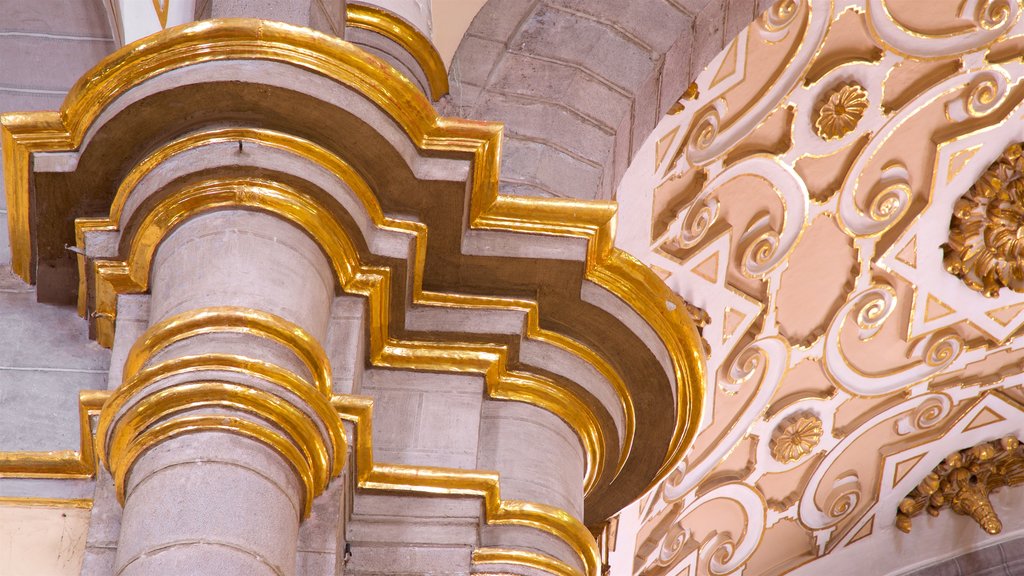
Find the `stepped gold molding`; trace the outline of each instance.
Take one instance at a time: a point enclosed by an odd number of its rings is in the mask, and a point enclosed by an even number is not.
[[[500,499],[500,476],[494,472],[448,468],[376,463],[373,456],[372,426],[373,400],[367,397],[350,395],[332,395],[329,402],[332,412],[341,419],[355,424],[355,437],[353,447],[357,485],[364,489],[484,497],[485,522],[494,525],[516,525],[541,530],[566,542],[580,557],[585,567],[584,576],[599,576],[600,558],[596,541],[590,532],[581,522],[565,511],[539,503]],[[166,439],[185,434],[204,431],[219,431],[253,438],[286,455],[286,459],[302,474],[304,457],[292,444],[278,434],[239,418],[193,415],[165,420],[138,437],[124,460],[129,463],[119,469],[127,473],[131,463],[147,449]],[[95,416],[107,402],[105,412],[118,410],[114,391],[87,390],[80,393],[80,412],[84,414],[81,452],[61,453],[65,467],[72,463],[89,472],[81,475],[58,473],[48,475],[36,474],[31,477],[85,478],[94,476],[96,462],[89,416]],[[474,563],[498,563],[526,566],[559,574],[580,576],[579,572],[558,560],[542,554],[512,549],[482,548],[473,552]],[[0,504],[91,508],[92,500],[60,500],[33,498],[3,498]],[[263,371],[241,364],[235,371],[259,378],[267,377]],[[177,369],[225,370],[215,361],[215,366],[180,364]],[[106,428],[97,428],[96,446],[102,446]],[[307,488],[313,484],[311,475],[300,476]],[[312,390],[309,384],[299,379],[296,385]],[[34,459],[19,464],[36,466]],[[335,424],[338,433],[343,435],[340,424]],[[201,388],[217,383],[201,383]],[[244,359],[258,366],[261,362]],[[160,369],[169,374],[178,372]],[[0,460],[1,467],[9,460]]]
[[[187,311],[154,324],[138,339],[125,360],[123,382],[104,405],[97,427],[98,454],[113,476],[119,499],[124,500],[124,482],[135,458],[142,452],[143,438],[152,443],[185,432],[176,428],[164,429],[164,436],[148,434],[158,421],[183,411],[212,406],[230,408],[258,416],[280,427],[292,441],[289,447],[282,448],[280,435],[270,429],[260,434],[249,425],[249,435],[276,449],[293,465],[305,485],[305,514],[309,513],[313,499],[323,491],[330,479],[341,472],[347,457],[347,444],[340,420],[327,401],[331,394],[332,377],[328,359],[318,342],[299,326],[281,317],[254,309],[231,307],[215,307]],[[194,336],[215,333],[240,333],[268,339],[289,348],[305,365],[312,379],[308,381],[288,370],[261,360],[230,354],[206,354],[173,358],[151,366],[145,366],[153,356],[174,343]],[[216,381],[175,385],[146,394],[145,390],[167,378],[183,374],[217,371],[248,375],[298,397],[298,407],[284,397],[250,386]],[[329,442],[325,443],[316,422],[304,412],[307,407],[317,416]],[[194,431],[209,428],[192,423],[186,429]],[[302,458],[293,460],[296,452],[295,447]]]
[[[273,435],[282,438],[266,443],[279,451],[291,463],[305,487],[305,516],[310,513],[313,498],[323,492],[332,474],[329,451],[315,422],[299,408],[276,395],[254,388],[222,381],[202,381],[172,386],[147,396],[126,410],[116,421],[115,428],[118,432],[105,448],[111,463],[109,467],[116,486],[119,501],[123,504],[125,499],[125,481],[136,459],[147,446],[141,439],[158,427],[170,416],[202,408],[220,408],[253,415],[274,423],[274,427],[231,416],[236,420],[245,420],[249,429],[262,428],[261,436]],[[154,434],[151,441],[155,444],[170,436]],[[289,445],[283,451],[280,447],[282,441]],[[279,428],[285,435],[276,434],[275,428]],[[209,415],[215,420],[223,414]],[[339,427],[332,427],[328,430],[338,431]]]
[[[425,97],[408,80],[384,62],[343,41],[310,30],[279,23],[243,19],[209,20],[172,28],[136,42],[104,59],[71,89],[60,111],[0,115],[12,253],[12,269],[26,281],[33,281],[30,203],[30,155],[35,152],[76,150],[88,129],[108,103],[146,80],[175,69],[205,62],[236,59],[278,61],[322,75],[356,90],[389,114],[420,149],[473,154],[469,223],[472,228],[499,230],[585,238],[589,243],[584,277],[613,293],[636,310],[655,331],[669,352],[678,389],[677,421],[667,453],[652,486],[676,467],[697,431],[703,403],[704,357],[697,331],[682,302],[651,269],[614,246],[615,203],[605,202],[503,196],[497,190],[501,137],[501,125],[438,116]],[[427,345],[420,350],[426,356],[436,355]]]
[[[346,8],[346,25],[379,34],[395,42],[410,54],[419,64],[429,83],[431,99],[436,102],[449,93],[448,75],[442,59],[430,39],[425,36],[403,19],[392,13],[375,6],[347,3]]]
[[[310,383],[292,372],[273,364],[260,360],[232,354],[204,354],[197,356],[186,356],[174,358],[142,370],[127,378],[106,403],[97,425],[96,435],[99,440],[97,447],[99,459],[110,468],[115,467],[107,453],[106,442],[119,443],[117,432],[112,431],[113,418],[128,401],[140,391],[164,378],[195,372],[218,371],[244,375],[268,382],[296,396],[314,411],[328,431],[334,451],[332,473],[336,474],[343,468],[346,457],[347,445],[344,435],[336,425],[337,417],[325,400],[330,394],[325,395],[316,390]]]
[[[347,395],[336,395],[330,400],[343,419],[352,422],[356,429],[355,454],[357,483],[360,488],[379,490],[425,492],[434,494],[480,496],[484,498],[485,521],[492,525],[516,525],[542,530],[566,542],[581,558],[586,576],[599,576],[601,564],[597,543],[590,531],[578,520],[565,511],[544,504],[515,500],[503,500],[500,495],[500,478],[496,472],[450,468],[374,463],[371,426],[374,400],[366,397]],[[544,555],[516,550],[485,548],[474,552],[473,561],[477,563],[500,563],[526,566],[550,571],[559,561]],[[578,576],[578,572],[569,567],[569,573]]]
[[[96,459],[92,437],[91,417],[97,415],[111,392],[103,390],[84,390],[79,393],[80,450],[75,451],[27,452],[29,451],[0,452],[0,477],[43,478],[63,478],[67,479],[90,478],[94,476],[96,471]]]
[[[321,216],[329,211],[307,195],[278,183],[257,178],[204,181],[164,199],[145,216],[132,238],[125,261],[95,260],[97,311],[108,320],[115,318],[117,294],[147,292],[152,260],[159,242],[179,223],[207,211],[234,207],[267,211],[292,222],[310,234],[326,253],[343,291],[367,297],[370,360],[375,366],[477,373],[484,377],[490,397],[526,402],[552,412],[564,420],[579,436],[587,461],[585,488],[588,492],[602,475],[606,450],[605,434],[590,406],[552,380],[539,375],[508,369],[508,348],[501,345],[400,340],[389,335],[391,269],[362,265],[356,248],[340,223]],[[288,346],[303,358],[320,384],[330,394],[330,375],[323,350],[302,352],[307,339],[295,334],[296,330],[275,325],[255,311],[227,318],[222,311],[210,310],[191,317],[173,317],[139,340],[126,361],[125,374],[136,372],[157,350],[190,335],[229,330],[268,335]],[[292,343],[286,337],[296,336]]]
[[[242,142],[271,147],[291,153],[324,167],[344,182],[359,200],[377,228],[411,234],[414,238],[412,301],[420,305],[469,308],[518,310],[526,313],[526,337],[563,349],[597,369],[614,388],[624,415],[624,439],[615,473],[620,472],[629,456],[635,435],[635,411],[631,394],[622,377],[608,361],[583,343],[555,332],[541,328],[537,303],[528,300],[426,291],[422,288],[426,258],[427,230],[422,224],[387,217],[367,183],[352,167],[337,156],[307,140],[275,131],[244,128],[228,128],[196,133],[167,144],[143,159],[123,180],[112,202],[108,218],[81,218],[76,220],[76,236],[78,240],[79,290],[79,312],[84,317],[88,302],[88,295],[84,236],[89,231],[117,231],[128,199],[141,180],[158,166],[180,153],[203,146],[227,142]],[[104,293],[103,297],[98,296],[97,338],[100,343],[108,346],[112,344],[114,323],[117,313],[115,295]],[[388,318],[380,318],[379,326],[388,326]],[[105,290],[107,285],[101,284],[98,289]]]
[[[217,415],[194,415],[180,416],[162,421],[147,429],[134,439],[125,451],[123,458],[127,464],[123,467],[112,470],[118,492],[118,497],[123,505],[126,476],[132,465],[146,450],[175,437],[198,432],[224,432],[252,439],[267,446],[281,455],[296,472],[304,487],[304,500],[303,518],[308,517],[315,494],[315,479],[301,451],[289,439],[270,428],[240,417]]]

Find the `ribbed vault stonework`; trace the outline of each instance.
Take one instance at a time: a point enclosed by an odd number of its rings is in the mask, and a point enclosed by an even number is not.
[[[631,0],[627,2],[556,0],[490,0],[475,18],[455,56],[450,69],[451,93],[442,110],[449,115],[501,121],[506,127],[501,188],[507,194],[596,199],[611,199],[629,162],[657,122],[683,94],[692,79],[730,39],[770,4],[765,0]]]

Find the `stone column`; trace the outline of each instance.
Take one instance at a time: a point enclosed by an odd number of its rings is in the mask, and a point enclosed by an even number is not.
[[[387,62],[421,89],[431,100],[436,101],[448,91],[447,71],[432,42],[432,20],[429,0],[360,0],[347,5],[345,39]]]
[[[432,17],[430,0],[355,0],[351,3],[377,7],[401,18],[413,26],[426,38],[431,38],[432,30]]]
[[[550,412],[525,403],[485,401],[481,415],[479,468],[499,471],[501,478],[502,498],[544,504],[561,510],[581,521],[584,517],[584,480],[585,458],[579,439],[566,423]],[[481,533],[481,544],[485,546],[504,547],[541,551],[579,570],[584,570],[575,551],[565,542],[542,531],[516,526],[486,526]],[[481,566],[481,572],[521,574],[522,566]]]
[[[125,365],[125,380],[101,418],[99,433],[124,507],[115,573],[122,576],[188,574],[225,576],[294,575],[299,525],[312,499],[340,469],[345,450],[340,423],[326,404],[322,379],[324,363],[315,362],[319,343],[325,341],[335,285],[330,265],[316,243],[301,230],[270,214],[244,211],[220,211],[197,216],[180,225],[160,244],[152,263],[150,327],[134,346]],[[284,330],[280,335],[266,329],[268,317]],[[309,346],[295,346],[303,337]]]
[[[328,1],[310,0],[196,0],[196,19],[219,18],[255,18],[285,22],[291,24],[312,28],[325,33],[343,37],[344,28],[345,0],[334,0]]]

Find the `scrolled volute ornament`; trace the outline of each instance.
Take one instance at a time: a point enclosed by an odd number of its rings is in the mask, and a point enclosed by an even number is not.
[[[912,528],[912,517],[925,510],[932,516],[938,516],[943,508],[948,507],[955,513],[972,517],[985,532],[994,535],[1002,531],[1002,523],[993,507],[989,496],[991,492],[1002,487],[1024,483],[1024,452],[1017,437],[1007,437],[997,441],[986,442],[950,455],[930,473],[899,503],[895,521],[896,527],[902,531],[909,533]]]
[[[944,253],[944,265],[948,272],[957,276],[970,288],[990,298],[997,297],[1003,286],[1019,293],[1024,291],[1024,158],[1022,154],[1022,144],[1010,145],[955,204],[951,220],[948,242],[942,245]]]
[[[757,22],[761,30],[761,35],[768,40],[774,42],[781,40],[785,35],[787,30],[795,20],[800,6],[800,2],[796,0],[776,0],[761,16]]]

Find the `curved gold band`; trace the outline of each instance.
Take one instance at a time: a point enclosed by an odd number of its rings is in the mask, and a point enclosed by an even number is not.
[[[304,488],[311,499],[326,489],[330,471],[328,450],[315,424],[306,414],[286,401],[266,392],[226,382],[205,381],[174,386],[147,396],[132,406],[117,420],[112,431],[113,438],[106,450],[110,460],[110,470],[114,479],[119,501],[124,502],[125,480],[139,453],[132,450],[132,446],[156,422],[173,415],[209,407],[223,408],[259,417],[274,425],[246,420],[254,425],[271,429],[279,427],[291,443],[302,455],[304,467],[309,470],[309,476],[313,483]]]
[[[259,425],[243,418],[221,415],[188,415],[163,421],[147,429],[130,444],[122,459],[129,465],[112,472],[116,486],[124,487],[125,476],[131,464],[148,449],[167,440],[186,434],[211,431],[224,432],[249,438],[264,444],[282,455],[298,475],[305,490],[303,497],[304,506],[303,517],[307,517],[311,511],[313,495],[311,489],[315,484],[312,473],[299,449],[283,436],[265,426]],[[119,498],[125,497],[122,491]]]
[[[115,418],[123,406],[140,391],[164,378],[193,372],[218,371],[246,375],[275,385],[295,395],[316,413],[327,432],[333,454],[331,476],[340,474],[347,458],[347,442],[338,416],[325,397],[298,376],[276,365],[260,360],[230,354],[206,354],[199,356],[187,356],[174,358],[144,369],[129,379],[110,395],[103,407],[97,426],[97,449],[100,459],[109,469],[112,464],[106,452],[106,443],[114,441],[111,428]]]
[[[330,396],[333,384],[329,361],[320,343],[301,327],[279,316],[259,310],[248,308],[221,306],[186,311],[165,319],[149,328],[133,345],[128,354],[124,366],[124,376],[126,380],[136,373],[160,351],[177,342],[193,337],[207,334],[234,333],[245,334],[271,340],[288,348],[304,363],[314,381],[316,389],[326,396]]]
[[[407,22],[388,11],[372,6],[348,3],[346,7],[347,16],[346,25],[377,33],[397,43],[415,59],[422,69],[430,87],[430,98],[436,102],[449,92],[448,76],[443,62],[432,42]]]
[[[477,564],[501,564],[520,565],[544,571],[556,576],[581,576],[578,570],[556,558],[530,551],[502,548],[489,548],[476,548],[472,554],[472,563]]]

